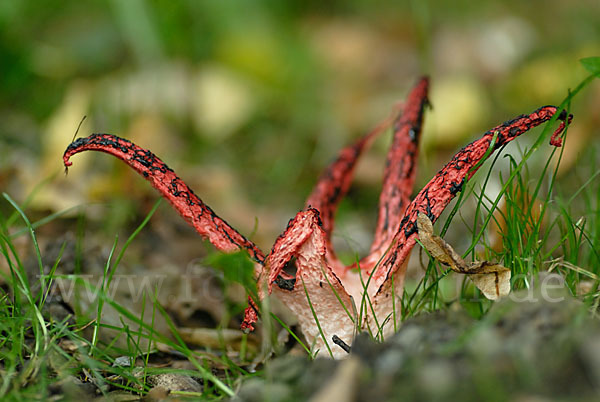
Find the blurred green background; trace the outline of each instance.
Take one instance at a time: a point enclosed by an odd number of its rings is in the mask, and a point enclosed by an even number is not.
[[[141,219],[157,198],[150,186],[115,159],[97,154],[77,156],[68,176],[64,177],[61,157],[84,115],[88,115],[78,135],[104,131],[126,137],[158,154],[222,217],[267,250],[290,218],[300,209],[318,175],[339,150],[386,117],[421,74],[431,75],[433,108],[427,115],[418,183],[419,187],[460,147],[498,123],[546,104],[558,104],[586,74],[577,59],[600,54],[600,3],[596,0],[566,1],[358,1],[145,1],[139,0],[87,1],[7,0],[0,3],[0,188],[22,202],[44,179],[51,178],[40,188],[29,209],[43,215],[77,205],[98,202],[101,208],[89,216],[103,222],[109,235],[117,228]],[[366,248],[375,220],[378,194],[388,138],[383,138],[363,160],[348,201],[342,205],[341,237],[352,232],[353,241]],[[567,174],[586,150],[598,146],[600,90],[597,81],[574,100],[575,123],[570,130],[562,173]],[[158,213],[175,220],[175,215],[163,206]]]

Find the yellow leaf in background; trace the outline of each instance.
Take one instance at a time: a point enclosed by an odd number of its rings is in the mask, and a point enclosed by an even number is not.
[[[448,76],[441,79],[431,89],[430,100],[433,107],[430,112],[429,119],[425,123],[423,135],[423,141],[426,148],[435,147],[453,147],[463,142],[482,126],[488,117],[490,108],[486,91],[481,82],[467,76]]]
[[[79,81],[71,85],[66,92],[65,96],[62,103],[50,117],[44,137],[42,141],[43,146],[42,165],[43,172],[63,171],[63,167],[57,157],[61,155],[64,151],[65,144],[69,144],[72,140],[76,130],[82,120],[87,113],[91,100],[92,86],[85,82]],[[80,135],[87,135],[91,130],[90,122],[84,121],[80,128]]]
[[[250,117],[254,109],[254,104],[251,91],[246,82],[231,71],[220,67],[204,68],[196,77],[194,84],[194,90],[192,94],[192,105],[195,122],[201,134],[208,138],[215,139],[222,139],[229,136],[239,129]]]
[[[84,81],[74,81],[66,91],[62,101],[50,117],[41,140],[41,152],[39,164],[32,164],[23,169],[23,182],[26,194],[31,194],[41,181],[54,175],[55,179],[44,185],[44,191],[37,192],[30,205],[35,208],[43,210],[60,211],[85,203],[86,199],[81,189],[90,186],[87,167],[91,157],[85,155],[79,162],[84,167],[71,174],[71,181],[68,185],[62,178],[64,169],[60,159],[66,145],[70,143],[80,123],[88,111],[94,86]],[[79,130],[79,135],[86,135],[92,131],[91,124],[88,120],[84,120]],[[78,189],[74,188],[73,183],[77,183]]]
[[[468,263],[461,258],[454,250],[451,246],[440,237],[433,234],[433,225],[430,219],[425,214],[419,213],[417,221],[419,240],[432,257],[441,263],[448,266],[457,273],[466,274],[488,299],[495,300],[510,293],[510,288],[511,270],[505,267],[486,261]]]

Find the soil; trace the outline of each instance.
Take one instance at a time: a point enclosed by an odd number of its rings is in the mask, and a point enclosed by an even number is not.
[[[266,363],[266,378],[254,378],[244,383],[234,399],[240,401],[344,400],[361,401],[407,400],[416,401],[456,400],[465,401],[497,400],[526,401],[598,400],[600,387],[600,324],[582,303],[571,297],[566,289],[541,290],[530,293],[520,292],[494,305],[483,320],[473,320],[460,308],[421,315],[407,320],[395,335],[383,343],[376,343],[366,334],[358,336],[347,360],[339,361],[319,358],[312,362],[303,357],[289,355],[276,358]]]

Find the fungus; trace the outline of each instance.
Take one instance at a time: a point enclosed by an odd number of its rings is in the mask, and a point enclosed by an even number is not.
[[[78,139],[68,146],[63,157],[65,167],[71,166],[70,158],[75,154],[88,150],[105,152],[122,160],[148,180],[197,232],[222,252],[246,251],[255,264],[255,275],[261,300],[269,293],[275,294],[296,316],[307,340],[323,353],[326,349],[333,358],[347,355],[345,348],[335,346],[351,344],[356,331],[368,329],[375,337],[393,332],[401,317],[393,309],[400,304],[408,256],[418,237],[417,218],[421,212],[433,223],[490,154],[527,131],[551,119],[559,109],[554,106],[544,106],[527,115],[521,115],[487,131],[482,137],[463,148],[443,167],[411,201],[415,178],[419,139],[425,110],[427,106],[428,78],[422,78],[409,94],[404,109],[393,121],[393,140],[387,156],[375,233],[369,254],[355,264],[346,266],[338,260],[332,247],[331,238],[338,204],[348,191],[358,159],[375,137],[385,129],[385,123],[341,151],[320,177],[303,210],[290,220],[286,229],[276,240],[271,251],[267,256],[253,243],[216,214],[163,162],[150,151],[139,147],[128,140],[109,134],[95,134]],[[249,299],[242,328],[252,331],[259,315],[259,300]],[[562,111],[558,117],[562,122],[551,138],[551,145],[561,146],[560,134],[573,117]]]

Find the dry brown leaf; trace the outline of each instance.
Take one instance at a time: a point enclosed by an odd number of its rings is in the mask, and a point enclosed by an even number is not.
[[[486,261],[474,262],[470,263],[463,260],[454,250],[451,246],[440,237],[433,234],[433,225],[430,219],[425,214],[419,213],[417,220],[418,232],[420,242],[433,258],[443,264],[448,266],[454,271],[458,273],[466,274],[482,292],[487,299],[494,300],[509,294],[511,273],[510,269],[497,264]]]
[[[238,330],[223,328],[219,329],[205,328],[179,328],[178,330],[180,335],[186,344],[190,344],[196,346],[217,349],[221,348],[225,345],[236,350],[241,349],[242,338],[244,335],[242,331]],[[252,351],[256,350],[258,346],[256,340],[252,335],[247,340],[247,347]]]

